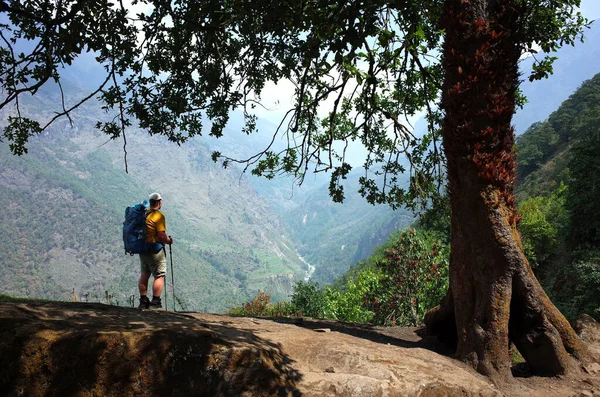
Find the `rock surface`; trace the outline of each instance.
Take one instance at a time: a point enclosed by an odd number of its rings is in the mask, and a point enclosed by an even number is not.
[[[576,321],[574,325],[574,329],[581,338],[587,342],[590,350],[596,355],[600,356],[600,328],[595,320],[589,315],[583,314]]]
[[[357,396],[558,396],[600,396],[600,374],[594,362],[576,378],[516,378],[510,384],[496,385],[448,355],[433,341],[422,337],[419,328],[378,328],[307,319],[283,319],[245,318],[211,314],[144,311],[98,304],[49,302],[0,303],[0,394],[8,396]],[[597,324],[589,323],[587,334],[600,331]]]

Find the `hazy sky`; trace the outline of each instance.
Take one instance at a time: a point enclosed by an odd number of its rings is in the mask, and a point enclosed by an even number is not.
[[[581,11],[584,16],[589,19],[593,20],[600,19],[600,0],[582,0],[581,5]]]

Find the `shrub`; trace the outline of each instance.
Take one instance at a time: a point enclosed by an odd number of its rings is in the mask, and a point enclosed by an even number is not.
[[[416,325],[420,324],[426,311],[437,305],[446,293],[448,286],[448,251],[447,247],[432,239],[430,235],[422,232],[418,233],[412,229],[402,233],[393,246],[386,251],[385,258],[376,264],[382,273],[378,287],[365,295],[365,304],[374,314],[373,323],[381,325]]]
[[[325,315],[325,310],[326,304],[324,291],[320,289],[318,283],[299,281],[294,288],[294,292],[291,298],[291,304],[299,310],[301,311],[302,315],[315,318],[323,318]]]
[[[563,265],[552,281],[552,285],[548,292],[551,299],[570,322],[576,320],[578,316],[584,313],[593,317],[597,320],[600,320],[600,250],[595,247],[583,247],[578,250],[571,253],[571,262]]]
[[[527,257],[532,267],[547,263],[553,256],[557,255],[562,237],[568,227],[568,213],[565,206],[566,201],[567,187],[562,183],[558,189],[548,197],[536,196],[527,199],[519,204],[519,211],[522,217],[519,228],[522,235],[525,256]]]
[[[292,303],[283,302],[271,303],[271,296],[264,293],[264,291],[259,290],[256,297],[249,302],[243,303],[241,307],[233,307],[228,310],[228,314],[242,316],[269,316],[292,317],[296,317],[300,315],[299,311]]]
[[[343,292],[327,287],[324,292],[325,308],[325,317],[347,322],[362,323],[369,323],[373,318],[373,312],[364,305],[364,296],[378,287],[379,283],[380,274],[376,271],[367,268],[360,271],[357,275],[355,280],[350,279],[348,280]]]

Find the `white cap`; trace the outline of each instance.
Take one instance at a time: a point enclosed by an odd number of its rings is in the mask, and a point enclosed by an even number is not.
[[[162,198],[160,194],[156,192],[151,194],[150,193],[149,200],[152,201],[157,201],[162,200]]]

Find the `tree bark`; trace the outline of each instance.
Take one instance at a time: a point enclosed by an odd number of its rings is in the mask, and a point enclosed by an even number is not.
[[[426,315],[425,322],[429,331],[443,338],[456,340],[456,357],[472,365],[480,373],[495,378],[511,377],[509,347],[511,340],[537,375],[561,375],[575,368],[573,358],[584,359],[585,348],[567,321],[550,301],[536,279],[524,255],[517,224],[514,190],[515,172],[514,135],[510,122],[515,109],[518,82],[518,61],[521,54],[519,35],[519,21],[523,11],[516,0],[446,0],[441,26],[447,31],[442,55],[445,74],[441,104],[445,114],[442,130],[444,148],[447,159],[448,181],[452,215],[452,233],[450,267],[450,289],[445,301]]]

